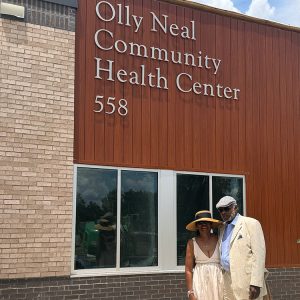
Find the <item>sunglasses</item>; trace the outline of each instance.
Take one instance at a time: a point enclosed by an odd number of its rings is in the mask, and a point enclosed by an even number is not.
[[[218,210],[221,214],[223,211],[227,212],[231,210],[232,209],[232,205],[231,205],[227,207],[222,207],[218,208]]]
[[[195,223],[197,224],[195,225],[207,225],[212,223],[208,221],[200,221]]]

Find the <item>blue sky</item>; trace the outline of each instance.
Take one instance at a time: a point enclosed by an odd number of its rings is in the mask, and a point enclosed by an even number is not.
[[[190,0],[196,2],[215,7],[233,11],[252,16],[263,19],[271,20],[277,22],[293,26],[300,27],[300,0]]]

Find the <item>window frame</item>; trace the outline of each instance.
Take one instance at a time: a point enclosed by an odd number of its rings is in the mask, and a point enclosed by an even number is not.
[[[73,171],[74,169],[73,184],[73,199],[72,222],[72,242],[71,265],[71,277],[82,276],[103,276],[110,275],[131,274],[135,274],[157,272],[159,271],[159,260],[158,262],[158,266],[140,267],[120,267],[120,231],[121,209],[121,172],[124,171],[149,172],[153,173],[157,173],[158,203],[158,250],[159,248],[159,181],[159,177],[160,175],[159,170],[153,169],[131,168],[122,167],[104,166],[81,164],[74,164]],[[76,206],[77,184],[77,177],[78,173],[77,170],[79,168],[89,168],[107,170],[117,170],[117,221],[116,262],[116,268],[102,268],[84,269],[80,269],[76,270],[74,266],[75,254],[75,247],[76,225]],[[158,251],[158,257],[159,255],[159,249]]]
[[[99,276],[120,275],[142,274],[178,272],[180,273],[184,272],[184,266],[177,266],[177,174],[200,175],[209,177],[209,209],[212,210],[212,203],[213,199],[212,190],[212,177],[233,177],[242,178],[243,184],[243,210],[242,214],[246,216],[246,180],[245,175],[239,174],[216,173],[155,169],[143,168],[137,168],[110,166],[81,164],[74,164],[73,169],[73,192],[72,225],[71,270],[71,277]],[[74,269],[75,252],[75,239],[76,217],[77,172],[77,168],[113,169],[117,171],[117,231],[116,268]],[[146,267],[132,267],[120,268],[120,231],[121,209],[121,171],[136,171],[157,173],[158,203],[158,265]]]

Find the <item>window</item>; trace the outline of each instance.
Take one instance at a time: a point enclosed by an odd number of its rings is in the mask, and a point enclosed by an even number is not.
[[[244,176],[217,174],[178,172],[170,170],[149,170],[79,165],[75,166],[74,212],[75,218],[73,233],[73,262],[72,275],[79,276],[83,274],[131,273],[137,273],[153,271],[168,271],[183,270],[187,240],[194,235],[184,228],[194,218],[194,214],[200,210],[211,209],[215,218],[221,219],[215,208],[216,203],[225,195],[231,195],[237,199],[241,214],[244,210],[244,203],[245,183]]]
[[[104,268],[116,267],[116,241],[117,207],[117,170],[112,170],[89,168],[83,168],[79,167],[77,170],[77,184],[76,207],[76,218],[75,253],[75,269]]]
[[[202,210],[211,210],[214,218],[221,219],[216,207],[216,203],[220,200],[220,198],[226,195],[233,196],[237,201],[240,211],[243,215],[243,177],[222,176],[224,175],[217,176],[192,174],[182,174],[178,173],[177,176],[177,253],[177,266],[184,265],[185,259],[186,244],[188,239],[192,238],[195,234],[186,230],[185,228],[187,224],[193,220],[196,212]],[[210,190],[209,186],[211,186],[211,193]]]
[[[122,171],[121,174],[121,232],[121,267],[126,267],[157,266],[158,230],[158,222],[157,217],[158,213],[157,204],[158,206],[157,173],[129,171]]]
[[[187,240],[191,238],[193,235],[191,232],[187,231],[185,227],[190,221],[194,219],[194,213],[201,210],[205,210],[209,208],[209,177],[201,175],[177,174],[177,265],[184,265],[186,246]]]
[[[158,229],[157,218],[158,212],[157,205],[158,201],[157,180],[157,172],[135,171],[122,171],[110,169],[90,168],[77,167],[77,176],[76,209],[75,244],[75,256],[74,269],[112,268],[116,269],[124,267],[144,267],[157,265],[157,248],[158,240],[157,235]],[[120,174],[121,190],[121,202],[118,201],[118,173]],[[118,211],[120,211],[120,217],[118,217]]]
[[[243,214],[244,210],[243,196],[244,192],[243,187],[243,178],[239,177],[232,177],[216,176],[212,176],[212,184],[213,192],[212,190],[213,202],[213,213],[214,217],[218,218],[220,217],[216,207],[217,202],[224,196],[230,196],[234,197],[237,201],[238,207],[239,207],[239,211]]]

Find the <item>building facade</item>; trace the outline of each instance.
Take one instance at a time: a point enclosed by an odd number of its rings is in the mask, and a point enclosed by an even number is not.
[[[300,205],[297,199],[299,188],[297,181],[300,171],[300,91],[298,85],[300,74],[300,30],[286,26],[213,9],[186,1],[98,1],[90,0],[70,1],[4,1],[25,8],[24,19],[0,15],[1,96],[1,155],[0,298],[6,299],[186,299],[184,276],[185,245],[189,236],[184,228],[197,210],[210,208],[218,219],[215,204],[221,196],[229,194],[237,198],[241,213],[257,218],[263,226],[267,248],[267,267],[270,271],[269,282],[274,299],[298,299],[300,295],[300,270],[299,231]]]

